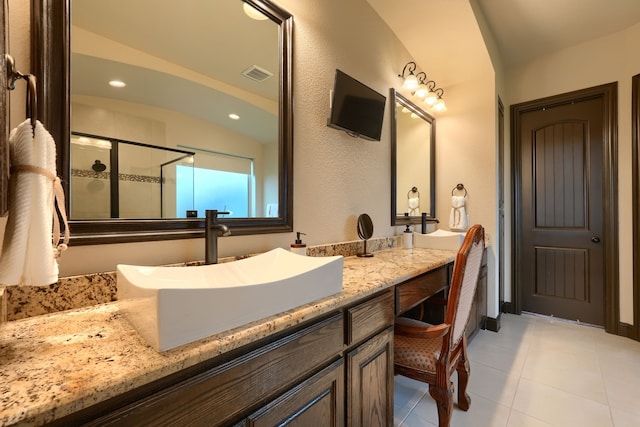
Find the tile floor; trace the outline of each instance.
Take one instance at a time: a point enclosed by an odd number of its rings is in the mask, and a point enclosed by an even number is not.
[[[480,331],[468,346],[471,372],[468,390],[472,403],[468,412],[461,411],[454,405],[451,427],[469,426],[534,427],[552,426],[565,427],[640,427],[640,342],[608,334],[601,329],[530,315],[503,315],[499,333]],[[401,376],[395,376],[395,427],[419,427],[437,425],[437,409],[424,384]]]

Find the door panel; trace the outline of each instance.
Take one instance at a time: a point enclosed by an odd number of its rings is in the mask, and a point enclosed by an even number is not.
[[[603,147],[604,141],[603,102],[600,97],[527,112],[521,114],[522,216],[522,284],[522,310],[600,325],[604,325],[604,253],[601,241],[603,233]]]

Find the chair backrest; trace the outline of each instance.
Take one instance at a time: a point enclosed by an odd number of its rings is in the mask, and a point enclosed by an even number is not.
[[[450,349],[454,348],[462,338],[469,320],[471,309],[477,286],[485,246],[484,229],[481,225],[476,224],[467,231],[465,238],[455,260],[446,313],[446,323],[453,325],[450,334]]]

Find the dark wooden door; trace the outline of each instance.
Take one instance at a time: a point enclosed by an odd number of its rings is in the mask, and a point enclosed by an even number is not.
[[[600,325],[604,324],[604,293],[603,206],[603,182],[604,106],[602,98],[593,98],[522,113],[520,117],[521,189],[522,247],[520,253],[522,310]]]

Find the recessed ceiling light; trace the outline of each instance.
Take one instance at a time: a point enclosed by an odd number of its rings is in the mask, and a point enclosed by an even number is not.
[[[232,113],[227,116],[233,120],[239,120],[240,118],[240,116],[234,113]]]
[[[123,82],[119,80],[113,80],[109,82],[109,85],[116,88],[122,88],[126,86],[126,83]]]

